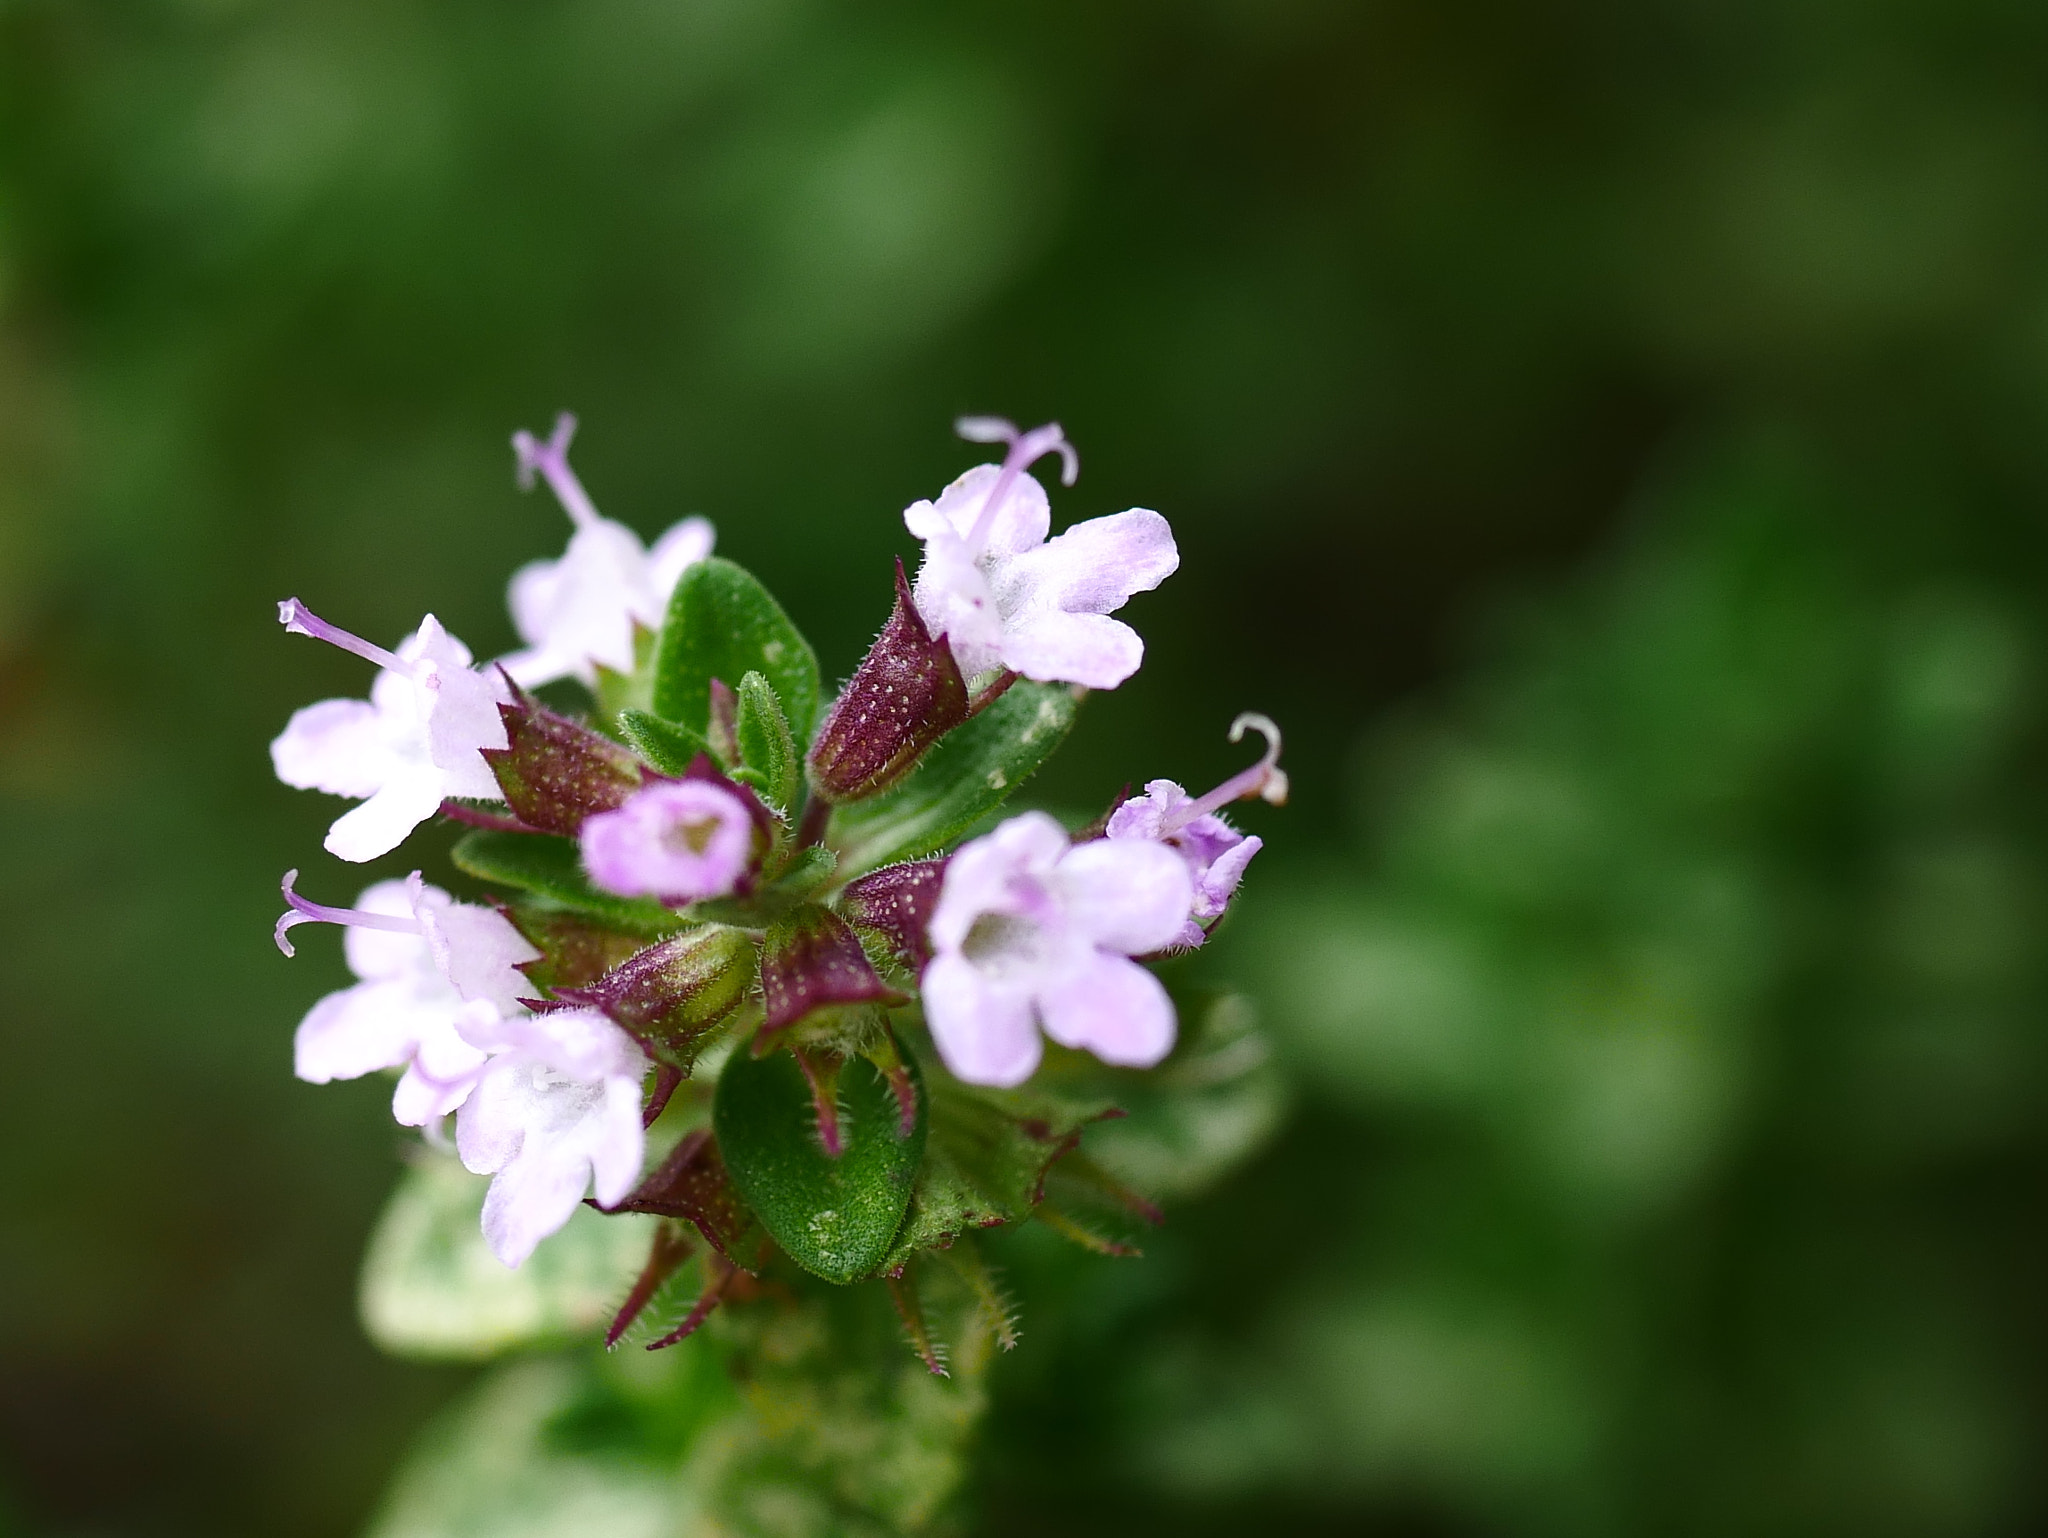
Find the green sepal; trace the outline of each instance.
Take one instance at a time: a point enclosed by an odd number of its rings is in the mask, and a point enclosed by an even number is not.
[[[651,937],[672,933],[684,925],[683,918],[653,899],[621,897],[599,891],[590,884],[581,867],[578,846],[574,840],[552,835],[473,829],[457,842],[451,856],[457,867],[472,876],[528,892],[557,907],[597,919],[608,926]]]
[[[629,708],[619,712],[618,725],[624,740],[659,772],[671,776],[681,776],[698,755],[710,755],[710,744],[699,732],[641,709]]]
[[[847,1060],[837,1075],[838,1120],[844,1152],[829,1158],[819,1138],[812,1089],[791,1053],[757,1059],[737,1052],[721,1071],[713,1116],[714,1129],[734,1186],[784,1251],[803,1268],[833,1283],[848,1283],[874,1273],[890,1252],[909,1203],[925,1145],[927,1120],[921,1076],[911,1067],[918,1110],[907,1137],[901,1129],[898,1102],[883,1074],[864,1058]]]
[[[786,819],[794,811],[802,783],[802,769],[799,752],[788,720],[773,686],[762,672],[750,671],[741,679],[737,694],[736,737],[741,767],[734,777],[751,781]]]
[[[629,1032],[657,1060],[688,1074],[714,1028],[726,1020],[755,991],[757,970],[755,944],[748,932],[717,924],[700,923],[638,951],[601,976],[581,986],[557,989],[558,998],[596,1007]]]
[[[652,708],[660,717],[695,728],[709,721],[711,679],[734,682],[757,670],[775,687],[791,731],[799,743],[808,743],[820,692],[820,674],[814,651],[777,602],[753,576],[731,561],[714,556],[687,568],[677,584],[655,655]]]
[[[997,809],[1051,755],[1071,728],[1079,706],[1074,692],[1066,686],[1019,681],[986,709],[942,738],[909,777],[881,796],[837,808],[831,822],[831,842],[842,852],[841,871],[849,876],[936,851]]]
[[[997,1091],[968,1086],[935,1072],[921,1098],[929,1101],[931,1131],[907,1217],[878,1270],[894,1273],[920,1250],[944,1249],[965,1232],[1015,1223],[1030,1215],[1043,1199],[1045,1178],[1055,1163],[1078,1145],[1084,1127],[1120,1114],[1116,1104],[1100,1097],[1052,1095],[1037,1090]]]

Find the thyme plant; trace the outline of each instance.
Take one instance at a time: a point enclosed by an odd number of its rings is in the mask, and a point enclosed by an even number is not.
[[[278,947],[307,923],[338,924],[355,984],[317,1001],[296,1032],[296,1073],[312,1082],[394,1073],[393,1117],[425,1136],[370,1246],[362,1304],[371,1334],[392,1350],[472,1360],[518,1352],[401,1478],[382,1521],[385,1533],[921,1532],[951,1521],[989,1359],[1019,1341],[1018,1312],[977,1236],[1030,1221],[1108,1256],[1259,1140],[1276,1107],[1259,1040],[1241,999],[1169,990],[1155,966],[1206,942],[1261,844],[1222,815],[1238,799],[1286,800],[1277,727],[1248,713],[1230,731],[1265,738],[1258,761],[1203,796],[1155,778],[1081,828],[1006,803],[1070,732],[1087,691],[1118,687],[1141,665],[1143,640],[1112,613],[1171,574],[1180,559],[1166,519],[1142,508],[1080,522],[1056,536],[1035,464],[1055,455],[1070,486],[1079,460],[1059,429],[965,418],[960,436],[1005,450],[903,515],[925,550],[913,583],[898,562],[888,619],[846,685],[828,698],[812,647],[772,596],[692,517],[652,544],[600,515],[568,463],[573,418],[544,439],[514,437],[521,481],[548,483],[575,527],[564,556],[518,570],[508,595],[522,649],[484,666],[432,616],[388,651],[286,600],[281,623],[374,663],[370,695],[300,709],[271,747],[280,780],[352,799],[325,841],[341,861],[377,859],[436,816],[469,825],[452,858],[489,895],[467,902],[414,874],[372,884],[348,907],[313,901],[287,873]]]

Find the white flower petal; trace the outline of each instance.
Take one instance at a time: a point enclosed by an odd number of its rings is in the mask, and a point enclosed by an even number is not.
[[[431,1011],[424,1009],[410,986],[402,982],[370,982],[328,994],[315,1004],[296,1030],[294,1041],[294,1072],[299,1079],[316,1084],[349,1079],[407,1063],[423,1026],[431,1023]]]
[[[928,932],[936,949],[958,950],[976,921],[987,913],[1017,913],[1052,872],[1069,847],[1068,835],[1056,820],[1044,812],[1027,812],[1004,822],[991,833],[962,845],[948,862]]]
[[[519,1011],[519,1000],[535,996],[535,985],[517,968],[540,958],[540,954],[500,912],[480,905],[445,903],[432,907],[432,918],[445,940],[449,980],[463,999],[488,1001],[506,1016]]]
[[[1172,1048],[1176,1025],[1173,1007],[1164,987],[1147,969],[1125,958],[1099,953],[1089,964],[1075,969],[1039,993],[1039,1004],[1046,1034],[1063,1045],[1088,1050],[1105,1062],[1120,1066],[1149,1067],[1163,1059]]]
[[[357,863],[374,859],[398,847],[416,826],[434,816],[443,798],[442,775],[430,767],[408,769],[388,781],[377,793],[337,820],[330,829],[323,846],[338,858]]]
[[[1186,863],[1177,853],[1158,842],[1103,838],[1073,847],[1061,861],[1056,879],[1070,924],[1076,932],[1104,948],[1130,955],[1144,954],[1170,944],[1189,916],[1194,893]]]
[[[1133,595],[1156,587],[1179,566],[1178,552],[1168,523],[1158,512],[1134,509],[1075,524],[1053,539],[1002,563],[1001,574],[992,582],[1006,613],[1021,617],[1032,611],[1107,614],[1119,608]]]
[[[1051,612],[1036,613],[1006,629],[999,653],[1002,664],[1035,681],[1072,683],[1098,689],[1113,689],[1132,676],[1143,662],[1144,647],[1141,637],[1129,625],[1104,615]]]
[[[288,786],[359,798],[373,795],[399,765],[388,743],[376,708],[366,701],[331,698],[295,711],[281,734],[269,745],[277,778]]]
[[[1042,1050],[1028,996],[996,985],[957,952],[936,956],[924,971],[921,984],[925,1015],[935,1043],[948,1069],[964,1082],[1010,1088],[1027,1080],[1039,1064]]]
[[[481,1219],[483,1233],[495,1255],[508,1267],[518,1268],[541,1242],[566,1224],[587,1192],[590,1164],[581,1154],[550,1150],[514,1160],[495,1176],[484,1200]]]
[[[355,975],[366,980],[407,978],[417,987],[442,986],[452,1010],[461,1000],[440,976],[430,944],[424,935],[353,926],[346,928],[343,938],[344,957]],[[416,916],[408,881],[387,879],[368,886],[357,899],[354,907],[369,913],[399,917]],[[422,886],[422,901],[445,906],[451,902],[446,892],[435,886]]]
[[[936,500],[915,502],[903,513],[906,526],[915,537],[928,541],[941,534],[964,540],[976,525],[988,496],[1001,474],[1000,465],[986,464],[971,468],[953,481]],[[1050,528],[1050,505],[1043,485],[1026,472],[1015,477],[982,548],[971,553],[976,557],[986,552],[1007,557],[1043,543]]]

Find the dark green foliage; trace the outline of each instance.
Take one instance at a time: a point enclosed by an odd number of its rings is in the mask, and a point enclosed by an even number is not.
[[[845,1283],[873,1274],[892,1250],[926,1146],[927,1118],[921,1089],[913,1128],[906,1137],[899,1126],[897,1102],[882,1075],[864,1059],[849,1060],[838,1076],[839,1124],[845,1151],[830,1158],[821,1144],[811,1089],[790,1053],[783,1052],[756,1059],[738,1052],[721,1073],[713,1123],[733,1183],[790,1258],[827,1281]]]
[[[660,717],[700,731],[709,718],[711,682],[715,679],[734,687],[750,672],[760,672],[773,687],[790,730],[800,743],[807,742],[817,708],[820,685],[818,663],[809,643],[759,581],[731,561],[715,556],[687,569],[677,584],[655,653],[652,709]]]
[[[573,839],[549,835],[474,829],[464,835],[451,854],[458,867],[470,875],[533,894],[547,904],[638,935],[657,936],[676,930],[684,921],[654,899],[621,898],[592,887],[581,869],[578,847]]]
[[[1020,680],[983,712],[944,737],[900,785],[872,799],[834,810],[831,839],[841,854],[841,870],[849,876],[939,850],[1002,806],[1059,746],[1074,723],[1078,702],[1072,688]]]

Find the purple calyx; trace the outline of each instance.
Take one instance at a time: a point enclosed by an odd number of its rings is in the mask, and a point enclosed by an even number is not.
[[[503,674],[513,702],[497,706],[508,746],[480,750],[517,820],[531,830],[575,836],[590,816],[618,809],[641,787],[646,776],[640,761],[625,747],[581,724],[547,709]]]
[[[875,971],[852,928],[836,913],[808,904],[773,929],[761,954],[760,977],[766,1009],[760,1040],[768,1042],[815,1011],[829,1007],[868,1004],[894,1005],[905,1002],[905,996],[887,985]]]
[[[906,966],[917,972],[932,958],[929,924],[943,882],[946,860],[942,858],[887,865],[849,883],[840,896],[840,909],[854,924],[879,932]]]
[[[822,800],[835,803],[870,797],[900,780],[940,737],[969,718],[978,705],[970,700],[955,657],[943,636],[934,637],[914,603],[900,558],[895,565],[896,596],[889,620],[829,712],[809,756],[810,780]]]

